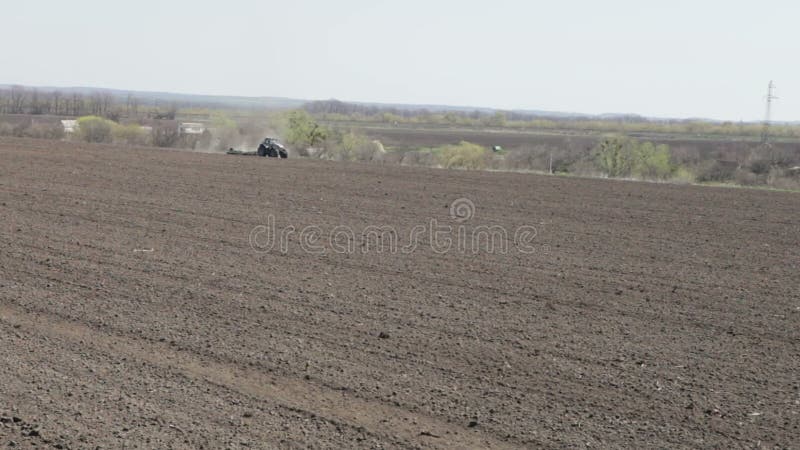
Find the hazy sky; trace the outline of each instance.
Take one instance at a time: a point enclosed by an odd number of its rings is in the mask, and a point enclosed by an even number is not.
[[[796,0],[684,0],[526,1],[413,0],[265,1],[235,0],[219,1],[2,0],[0,34],[0,82],[31,85],[88,86],[211,94],[461,105],[599,113],[627,112],[666,117],[704,117],[734,120],[762,119],[767,82],[773,78],[778,86],[774,115],[776,120],[800,120],[800,3]]]

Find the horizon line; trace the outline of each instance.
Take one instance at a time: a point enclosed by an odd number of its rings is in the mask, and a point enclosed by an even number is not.
[[[635,117],[647,120],[668,122],[673,121],[692,121],[724,123],[726,122],[747,124],[764,123],[763,119],[744,120],[721,119],[706,117],[684,117],[652,116],[629,112],[625,113],[615,112],[589,113],[561,110],[539,109],[527,107],[511,108],[500,108],[496,107],[452,104],[422,103],[403,103],[379,101],[355,100],[344,100],[334,97],[315,99],[274,95],[243,95],[215,94],[161,90],[123,89],[125,88],[72,85],[30,85],[19,83],[0,83],[0,87],[7,87],[20,86],[24,88],[54,90],[63,89],[125,92],[130,93],[178,95],[186,96],[240,99],[267,100],[285,100],[301,103],[332,101],[338,101],[344,103],[385,107],[400,107],[424,109],[434,108],[461,109],[465,110],[535,114],[545,118],[567,119],[588,118],[606,120],[615,118],[606,116],[616,116],[616,118]],[[770,120],[772,124],[800,125],[800,120]]]

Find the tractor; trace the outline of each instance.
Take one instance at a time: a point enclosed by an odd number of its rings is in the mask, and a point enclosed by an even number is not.
[[[231,147],[226,153],[228,154],[267,157],[284,159],[288,157],[288,150],[276,139],[268,137],[261,143],[256,152],[236,150]]]

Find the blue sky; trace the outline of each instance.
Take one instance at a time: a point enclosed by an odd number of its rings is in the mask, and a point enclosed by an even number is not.
[[[703,117],[731,120],[760,120],[763,116],[766,85],[773,78],[778,87],[775,120],[800,120],[800,1],[760,1],[677,0],[656,2],[622,0],[590,1],[432,1],[341,0],[337,1],[155,1],[117,2],[94,0],[49,1],[45,0],[4,1],[0,30],[0,83],[66,86],[88,86],[211,94],[461,105],[599,113],[627,112],[659,117]]]

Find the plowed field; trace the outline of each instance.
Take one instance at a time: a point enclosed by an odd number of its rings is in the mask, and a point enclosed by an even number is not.
[[[296,159],[282,160],[2,138],[0,146],[0,446],[76,448],[302,448],[743,447],[790,448],[800,443],[800,195],[791,193],[328,162]]]

